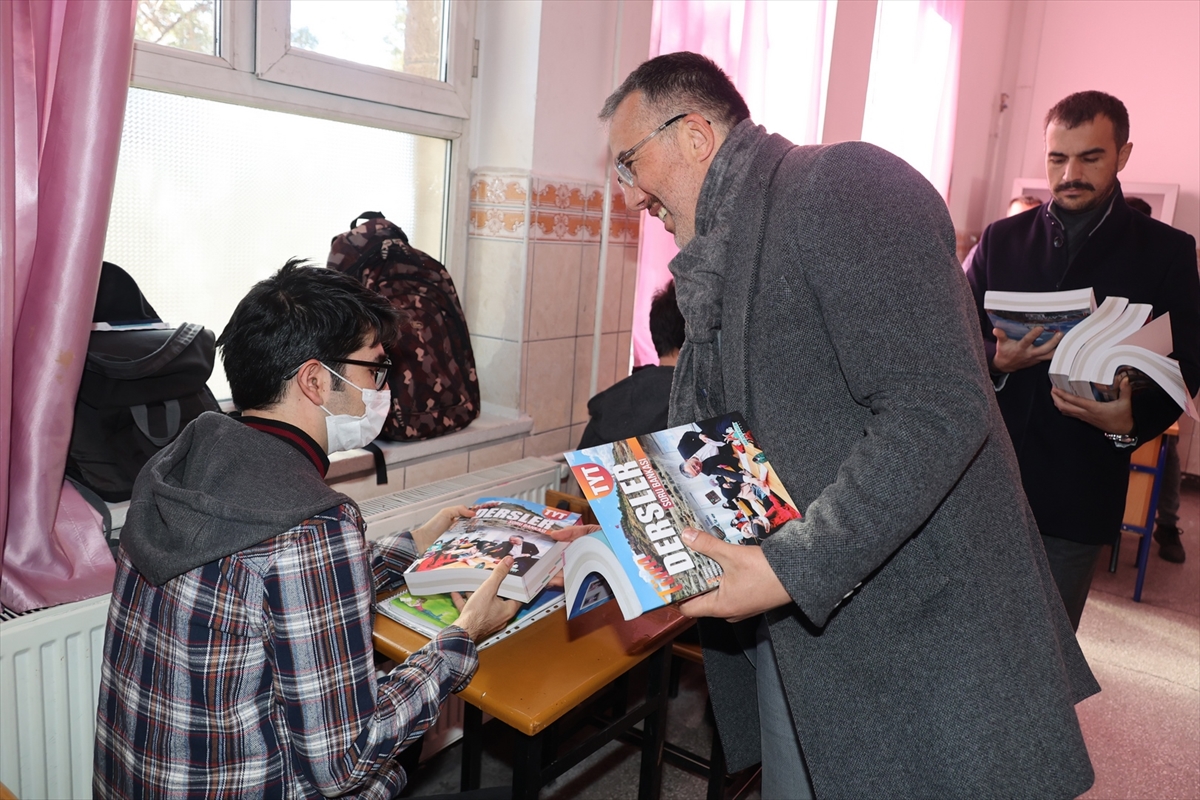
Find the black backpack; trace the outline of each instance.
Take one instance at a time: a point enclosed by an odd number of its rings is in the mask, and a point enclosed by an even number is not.
[[[404,232],[377,212],[365,212],[351,222],[351,230],[333,238],[327,266],[351,276],[389,300],[400,316],[399,337],[387,350],[393,364],[388,377],[392,398],[392,406],[380,438],[398,441],[431,438],[463,428],[480,414],[480,393],[468,327],[451,277],[441,263],[410,245]]]
[[[119,267],[105,261],[102,270],[93,323],[107,323],[113,330],[93,330],[90,335],[86,362],[75,407],[74,423],[67,462],[67,476],[91,489],[107,502],[129,500],[136,475],[150,457],[175,439],[184,426],[205,411],[221,410],[206,384],[215,363],[215,335],[201,325],[183,323],[177,328],[163,328],[161,319],[146,300],[132,277]]]

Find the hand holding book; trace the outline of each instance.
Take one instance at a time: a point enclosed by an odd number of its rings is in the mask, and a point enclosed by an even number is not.
[[[451,596],[461,612],[455,624],[465,630],[474,642],[479,643],[488,636],[500,630],[515,616],[521,604],[514,600],[510,600],[499,597],[497,593],[513,562],[512,556],[507,556],[502,559],[497,567],[479,589],[464,598],[459,592],[453,592]]]
[[[1064,334],[1056,331],[1050,338],[1039,345],[1035,343],[1042,335],[1045,329],[1036,325],[1022,339],[1010,339],[1002,328],[996,327],[992,332],[996,339],[996,348],[991,365],[995,371],[1003,373],[1012,373],[1044,361],[1051,360],[1058,345]]]
[[[1122,375],[1116,384],[1116,395],[1111,401],[1101,401],[1077,396],[1056,387],[1051,390],[1052,399],[1057,409],[1064,415],[1078,419],[1106,433],[1119,434],[1133,433],[1134,421],[1132,410],[1132,397],[1133,393],[1128,376]]]
[[[791,598],[767,560],[761,547],[747,547],[721,541],[713,535],[687,527],[681,537],[693,551],[708,556],[719,564],[724,573],[717,578],[718,584],[716,589],[684,601],[678,607],[688,617],[715,617],[737,622],[791,602]]]
[[[461,518],[470,518],[475,516],[474,510],[467,506],[461,505],[442,509],[423,525],[411,533],[418,555],[426,552],[429,548],[441,535],[447,531],[454,522]]]

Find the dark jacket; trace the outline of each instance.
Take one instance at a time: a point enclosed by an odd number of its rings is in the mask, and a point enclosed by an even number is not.
[[[636,370],[629,376],[591,398],[588,403],[590,419],[578,444],[579,448],[592,447],[662,430],[667,427],[668,406],[674,368],[667,366],[648,366]]]
[[[727,148],[758,148],[748,168],[723,180],[715,160],[698,198],[697,237],[670,264],[681,291],[694,263],[689,248],[701,242],[723,197],[732,200],[729,241],[721,303],[720,367],[728,410],[740,410],[805,519],[787,523],[764,541],[762,551],[795,603],[768,612],[771,641],[817,797],[1076,797],[1089,787],[1093,776],[1073,704],[1098,690],[1070,628],[1020,485],[1018,468],[991,387],[970,293],[956,257],[953,227],[942,198],[917,172],[881,149],[861,143],[795,148],[746,121],[734,129],[715,158],[723,160]],[[707,634],[716,626],[704,626],[705,668],[729,766],[737,770],[760,758],[755,682],[743,651]],[[759,228],[764,231],[760,266],[755,267]],[[684,381],[682,352],[676,383]],[[672,397],[672,423],[681,420]]]
[[[1040,292],[1092,287],[1098,304],[1109,296],[1127,297],[1131,302],[1153,304],[1155,318],[1170,311],[1175,353],[1191,395],[1200,387],[1200,290],[1193,237],[1127,207],[1119,187],[1111,206],[1068,268],[1062,225],[1045,206],[993,223],[985,230],[967,273],[974,293],[989,362],[995,349],[992,325],[983,309],[984,293],[989,290]],[[1052,402],[1048,360],[1009,375],[997,398],[1016,451],[1027,496],[1042,534],[1090,544],[1108,544],[1118,535],[1125,505],[1131,448],[1120,449],[1093,426],[1060,413]],[[1158,386],[1138,391],[1132,400],[1136,434],[1143,443],[1157,436],[1179,417],[1182,409]]]

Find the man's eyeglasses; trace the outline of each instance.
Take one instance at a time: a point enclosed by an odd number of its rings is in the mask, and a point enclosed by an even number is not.
[[[676,116],[666,121],[632,147],[618,154],[615,160],[615,168],[621,182],[632,189],[635,179],[629,165],[636,151],[642,147],[657,135],[674,123],[686,117],[687,113]]]
[[[370,362],[361,360],[343,359],[326,359],[326,361],[337,364],[341,364],[361,366],[372,370],[376,390],[381,390],[387,382],[388,377],[388,373],[392,365],[391,359],[386,359],[382,362],[374,361]]]

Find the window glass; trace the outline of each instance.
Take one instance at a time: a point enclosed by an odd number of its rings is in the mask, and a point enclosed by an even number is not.
[[[291,46],[358,63],[436,80],[444,80],[443,26],[444,0],[291,0]]]
[[[216,0],[139,0],[135,26],[135,36],[137,40],[216,56],[217,35]]]
[[[440,260],[449,146],[446,140],[139,89],[130,88],[104,258],[129,271],[152,306],[172,325],[188,322],[204,324],[219,335],[237,303],[252,286],[295,255],[325,265],[331,238],[347,229],[357,213],[379,210],[407,232],[413,245]],[[209,385],[218,398],[228,398],[229,391],[219,359]]]

